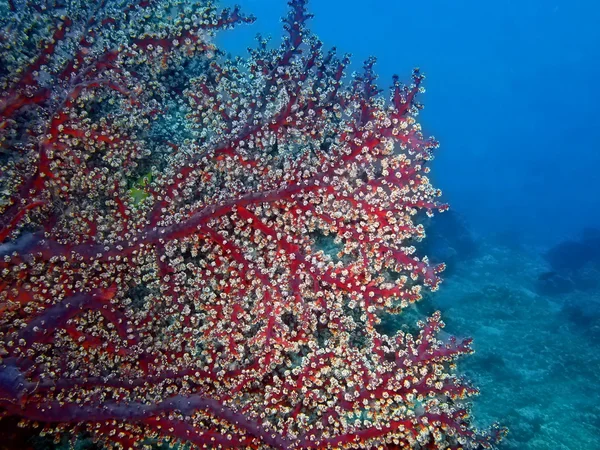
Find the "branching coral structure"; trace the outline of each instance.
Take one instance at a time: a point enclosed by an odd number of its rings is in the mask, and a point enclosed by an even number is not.
[[[416,70],[408,86],[395,79],[388,99],[378,89],[371,59],[360,74],[344,82],[348,59],[322,49],[322,44],[305,26],[310,17],[305,0],[291,0],[281,47],[272,50],[262,39],[246,60],[228,58],[214,45],[214,33],[254,20],[236,8],[221,10],[205,1],[153,0],[40,1],[8,0],[0,25],[0,419],[15,416],[46,435],[87,433],[108,448],[150,448],[161,443],[185,443],[194,448],[273,448],[288,449],[361,448],[470,449],[494,447],[505,431],[498,427],[479,432],[470,420],[467,399],[477,391],[455,372],[456,358],[471,352],[470,341],[441,337],[442,322],[438,312],[421,322],[417,333],[383,334],[378,326],[381,314],[398,314],[421,297],[422,288],[437,289],[441,267],[416,254],[413,244],[425,235],[418,216],[445,209],[427,176],[436,140],[425,138],[416,119],[423,76]]]

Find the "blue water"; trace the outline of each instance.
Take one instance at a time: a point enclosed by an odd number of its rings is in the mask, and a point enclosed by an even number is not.
[[[422,119],[425,132],[436,136],[442,144],[432,169],[433,179],[460,219],[462,230],[450,229],[441,222],[428,243],[433,256],[452,262],[442,289],[419,304],[419,313],[441,308],[451,333],[474,336],[476,352],[459,366],[483,392],[474,402],[474,416],[482,426],[497,420],[511,429],[501,448],[519,450],[600,450],[600,355],[600,249],[595,229],[600,228],[600,147],[600,3],[589,1],[506,0],[497,2],[431,0],[424,2],[329,0],[310,3],[315,17],[310,28],[329,46],[352,54],[355,71],[369,55],[377,56],[381,87],[387,87],[394,72],[407,79],[412,67],[419,66],[427,75]],[[279,19],[287,9],[284,1],[243,0],[238,3],[259,18],[253,26],[220,35],[219,43],[234,54],[243,55],[257,32],[272,36],[275,44],[281,35]]]

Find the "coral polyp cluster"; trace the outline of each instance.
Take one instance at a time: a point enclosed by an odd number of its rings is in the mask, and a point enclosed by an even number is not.
[[[417,255],[414,244],[425,236],[419,215],[445,209],[427,176],[436,140],[424,137],[417,121],[422,75],[416,70],[408,86],[395,79],[388,99],[381,96],[371,59],[349,83],[342,80],[349,60],[329,51],[305,28],[309,17],[304,0],[291,0],[282,45],[273,51],[262,40],[246,60],[225,58],[212,42],[214,32],[253,20],[236,9],[220,11],[209,2],[167,0],[75,2],[10,0],[0,21],[0,273],[0,417],[20,417],[24,426],[40,423],[43,435],[87,432],[110,448],[145,448],[160,442],[179,442],[202,448],[491,448],[504,431],[479,432],[470,422],[466,399],[477,391],[455,373],[455,359],[471,351],[469,340],[440,339],[443,323],[438,312],[420,323],[418,333],[382,334],[379,325],[382,313],[400,313],[421,297],[422,288],[437,289],[442,268]]]

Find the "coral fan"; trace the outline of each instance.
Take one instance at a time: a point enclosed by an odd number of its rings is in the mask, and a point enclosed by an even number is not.
[[[419,334],[382,335],[377,328],[381,312],[397,313],[421,297],[421,287],[437,288],[441,268],[416,255],[412,244],[425,235],[417,214],[443,209],[426,175],[436,141],[424,138],[416,119],[422,75],[416,70],[408,87],[395,79],[387,102],[375,84],[372,59],[349,84],[342,81],[348,59],[322,50],[322,43],[306,29],[306,0],[292,0],[285,23],[286,36],[280,48],[272,51],[262,40],[247,60],[227,60],[210,40],[216,31],[253,20],[236,9],[220,11],[205,1],[152,0],[42,1],[9,0],[1,20],[0,87],[0,272],[0,415],[21,418],[24,427],[40,423],[42,435],[87,432],[110,448],[139,448],[166,441],[215,448],[489,448],[503,431],[479,432],[470,423],[465,399],[476,391],[453,372],[456,358],[471,351],[468,340],[440,339],[441,320],[438,313],[419,324]]]

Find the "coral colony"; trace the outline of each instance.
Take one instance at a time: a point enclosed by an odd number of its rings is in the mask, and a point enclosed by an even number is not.
[[[424,138],[416,119],[422,74],[415,70],[410,86],[394,79],[389,99],[384,99],[375,84],[374,60],[366,61],[363,73],[343,82],[349,58],[323,51],[321,42],[307,30],[306,0],[291,0],[282,46],[272,51],[262,38],[247,60],[226,58],[212,43],[215,32],[254,20],[235,9],[219,10],[209,2],[169,0],[28,1],[3,0],[0,39],[0,421],[18,417],[21,425],[56,438],[86,434],[108,448],[154,448],[162,444],[186,444],[185,448],[368,448],[469,449],[493,447],[505,430],[477,431],[471,422],[466,399],[477,392],[455,373],[455,359],[472,351],[469,340],[442,339],[439,312],[421,322],[417,333],[383,334],[378,325],[381,314],[399,313],[421,297],[421,287],[437,289],[441,268],[416,255],[413,244],[424,237],[419,215],[445,209],[426,176],[436,141]]]

